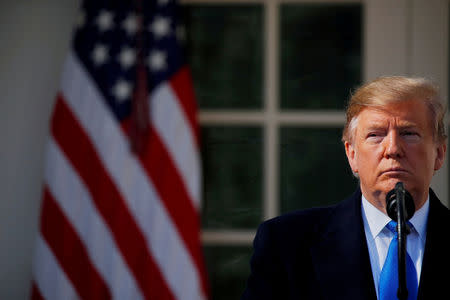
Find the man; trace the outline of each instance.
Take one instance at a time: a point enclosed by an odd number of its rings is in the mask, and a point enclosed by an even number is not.
[[[396,299],[395,296],[385,296],[384,282],[395,282],[389,276],[388,266],[383,270],[390,244],[396,234],[387,227],[391,220],[386,213],[386,194],[395,187],[397,182],[403,182],[406,189],[412,195],[416,212],[410,220],[412,230],[407,239],[407,251],[413,267],[408,283],[415,285],[414,289],[408,286],[410,299],[443,299],[449,297],[450,247],[450,212],[438,199],[429,186],[434,173],[443,166],[446,150],[446,138],[443,119],[445,111],[439,99],[437,89],[429,82],[423,79],[399,77],[381,77],[359,88],[351,98],[348,105],[346,123],[343,134],[343,140],[350,167],[359,181],[359,188],[351,197],[332,207],[318,208],[295,212],[261,223],[254,241],[254,252],[251,262],[251,273],[242,299],[382,299]]]

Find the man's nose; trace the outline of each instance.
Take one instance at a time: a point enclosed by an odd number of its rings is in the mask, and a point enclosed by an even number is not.
[[[385,156],[389,158],[395,158],[403,156],[404,152],[401,137],[397,131],[393,130],[391,131],[390,131],[386,137],[385,144]]]

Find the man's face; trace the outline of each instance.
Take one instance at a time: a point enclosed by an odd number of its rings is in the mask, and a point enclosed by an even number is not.
[[[439,143],[435,142],[429,109],[424,102],[412,100],[388,105],[382,108],[374,108],[368,107],[362,110],[358,116],[358,121],[352,143],[345,142],[345,149],[352,171],[359,174],[361,189],[364,195],[370,202],[383,211],[385,211],[385,195],[400,181],[404,183],[405,187],[412,195],[417,209],[421,207],[426,200],[430,183],[435,170],[440,169],[444,160],[446,148],[445,143]]]

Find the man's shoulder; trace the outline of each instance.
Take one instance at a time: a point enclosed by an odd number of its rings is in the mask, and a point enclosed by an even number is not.
[[[358,210],[360,211],[360,200],[358,203],[357,199],[361,200],[359,188],[353,195],[342,201],[334,205],[298,210],[286,213],[277,217],[267,220],[260,225],[258,232],[262,231],[279,236],[279,240],[293,236],[300,238],[317,237],[321,235],[321,233],[330,230],[329,226],[338,223],[340,219],[348,217],[351,211]]]
[[[432,189],[430,189],[430,212],[434,215],[439,219],[444,222],[450,223],[450,209],[444,205],[436,195]]]
[[[260,225],[258,230],[259,234],[275,237],[281,244],[286,243],[290,243],[294,241],[302,241],[304,244],[313,239],[317,238],[326,226],[330,216],[332,215],[337,205],[332,206],[312,208],[294,211],[279,216],[268,220],[264,222]]]
[[[289,212],[263,222],[267,226],[278,228],[295,227],[301,226],[302,227],[308,227],[311,225],[320,223],[320,221],[326,219],[335,209],[337,205],[332,205],[334,206],[318,207],[305,209]]]

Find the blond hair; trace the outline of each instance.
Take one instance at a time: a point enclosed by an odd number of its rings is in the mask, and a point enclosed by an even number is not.
[[[429,108],[431,119],[434,125],[434,136],[436,142],[444,142],[447,137],[444,124],[445,109],[439,94],[438,87],[426,79],[422,78],[411,78],[400,76],[392,76],[390,77],[380,77],[358,88],[349,100],[346,111],[346,123],[343,131],[342,142],[352,142],[358,120],[359,113],[366,107],[382,107],[392,103],[413,100],[424,101]]]

